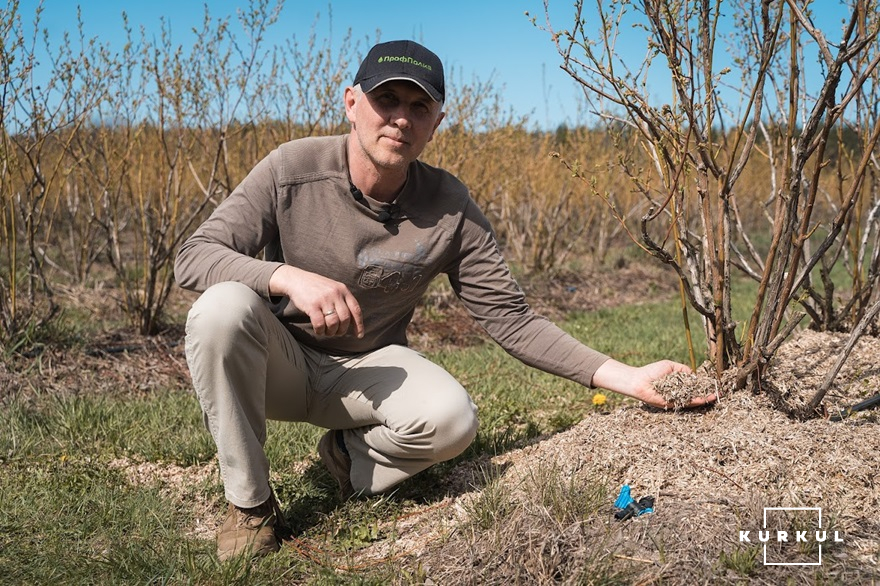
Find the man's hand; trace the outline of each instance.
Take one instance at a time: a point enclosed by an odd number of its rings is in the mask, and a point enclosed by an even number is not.
[[[602,364],[593,376],[592,382],[594,386],[601,387],[637,399],[651,406],[667,409],[673,407],[673,403],[665,400],[653,387],[652,382],[674,372],[691,372],[690,368],[682,364],[667,360],[656,362],[640,367],[633,367],[611,359]],[[716,394],[693,398],[686,406],[688,408],[701,406],[714,402],[717,398]]]
[[[317,336],[345,336],[353,328],[355,334],[359,339],[365,335],[361,308],[355,298],[344,284],[311,272],[305,271],[289,265],[284,265],[276,270],[269,279],[269,294],[287,296],[296,307],[308,315]]]

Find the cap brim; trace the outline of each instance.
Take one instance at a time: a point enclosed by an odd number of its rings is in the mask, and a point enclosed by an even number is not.
[[[378,76],[372,79],[366,80],[360,82],[361,87],[364,92],[368,93],[385,83],[391,81],[408,81],[414,83],[427,93],[432,100],[439,103],[444,100],[440,92],[432,86],[412,77],[400,74],[387,77]]]

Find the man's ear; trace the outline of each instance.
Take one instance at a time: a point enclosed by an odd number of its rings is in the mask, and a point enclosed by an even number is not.
[[[350,123],[354,126],[355,120],[355,111],[357,102],[358,92],[352,87],[346,87],[344,95],[344,99],[346,115]]]
[[[441,111],[438,116],[436,121],[435,122],[430,136],[428,140],[428,142],[432,141],[434,136],[434,132],[436,131],[439,126],[441,122],[445,117],[445,111]]]

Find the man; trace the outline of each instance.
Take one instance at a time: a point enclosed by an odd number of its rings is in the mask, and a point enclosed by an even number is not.
[[[660,407],[665,405],[650,381],[686,366],[665,361],[637,368],[624,365],[585,346],[530,309],[499,252],[490,225],[456,177],[417,160],[444,117],[445,82],[439,57],[414,41],[394,41],[373,46],[343,97],[351,131],[345,136],[300,139],[282,145],[264,158],[180,249],[174,270],[180,286],[204,292],[193,306],[187,321],[186,353],[195,388],[216,446],[229,512],[218,536],[218,555],[222,560],[238,554],[261,555],[279,549],[272,525],[281,520],[268,482],[269,466],[263,449],[267,419],[306,421],[329,429],[318,444],[320,457],[338,483],[343,496],[378,494],[440,461],[459,455],[472,441],[477,431],[477,410],[463,387],[446,371],[406,346],[406,328],[430,280],[443,272],[471,315],[511,354],[529,365],[590,386],[600,386]],[[715,400],[711,396],[694,401],[695,405]]]

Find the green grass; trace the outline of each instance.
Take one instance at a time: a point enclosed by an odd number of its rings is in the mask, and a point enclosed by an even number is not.
[[[736,548],[729,552],[721,552],[719,559],[719,563],[722,568],[726,570],[730,570],[743,577],[747,577],[755,573],[758,567],[761,552],[761,548],[752,546],[747,548],[741,547]]]
[[[0,582],[7,584],[89,583],[117,583],[158,581],[173,576],[198,575],[210,560],[210,548],[205,543],[183,538],[179,529],[188,522],[187,513],[168,503],[156,489],[130,486],[120,474],[86,458],[63,462],[45,458],[14,464],[5,464],[0,479],[0,492],[5,512],[0,523],[3,545],[0,549]]]
[[[436,353],[431,356],[462,381],[480,408],[480,428],[475,443],[453,462],[441,464],[404,483],[392,497],[380,497],[339,504],[332,479],[313,459],[321,430],[309,425],[270,422],[266,450],[273,467],[273,485],[296,535],[319,549],[305,553],[294,546],[252,564],[218,564],[213,541],[189,535],[197,514],[189,499],[215,503],[219,515],[223,501],[220,483],[215,477],[172,495],[159,484],[136,484],[111,462],[122,460],[188,467],[212,462],[215,447],[204,427],[196,398],[188,389],[158,389],[149,394],[121,392],[111,397],[82,393],[59,398],[37,388],[27,396],[5,397],[0,413],[0,497],[5,509],[0,521],[0,584],[55,583],[65,584],[132,583],[260,584],[281,583],[336,584],[386,584],[394,580],[418,582],[421,568],[402,569],[394,560],[338,573],[337,568],[350,566],[353,553],[374,542],[394,536],[384,523],[414,504],[434,504],[444,497],[442,480],[456,464],[482,456],[502,453],[526,440],[565,429],[597,409],[612,409],[622,400],[612,395],[604,407],[595,407],[591,401],[594,391],[522,365],[493,344]],[[687,353],[676,299],[573,316],[563,327],[592,347],[635,365],[666,358],[686,361]],[[588,514],[607,499],[603,488],[549,483],[538,503],[559,517],[551,522],[571,522]],[[468,513],[475,526],[488,526],[507,515],[509,504],[498,490],[491,470],[480,483],[486,490]]]
[[[160,391],[146,397],[115,397],[80,395],[61,398],[39,396],[37,401],[26,402],[14,397],[5,405],[0,421],[6,432],[0,438],[0,458],[13,461],[32,458],[49,457],[60,458],[76,454],[100,457],[135,456],[145,460],[174,462],[185,465],[203,462],[212,457],[214,450],[213,443],[202,427],[200,413],[194,395],[180,392]]]

